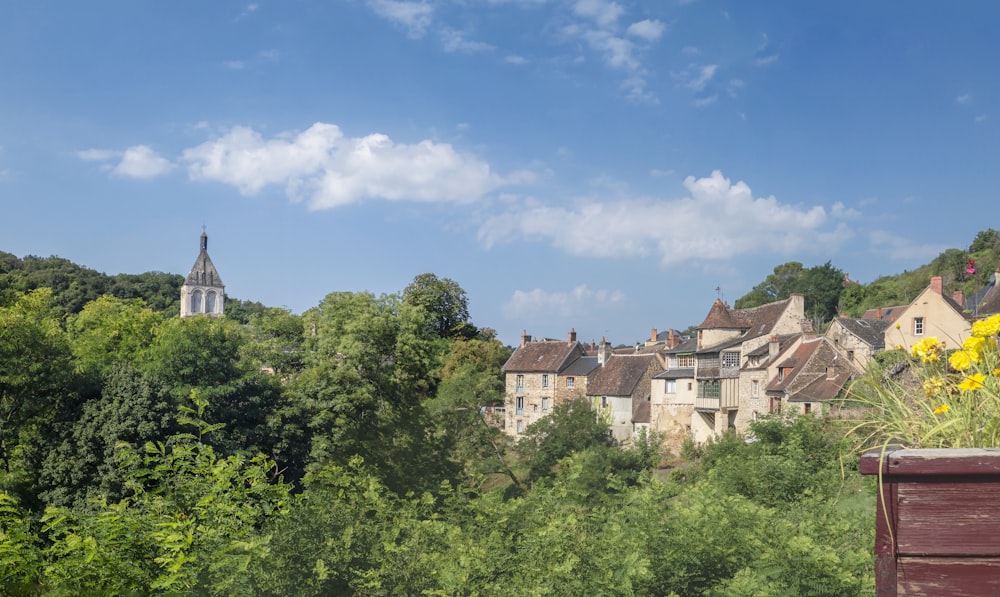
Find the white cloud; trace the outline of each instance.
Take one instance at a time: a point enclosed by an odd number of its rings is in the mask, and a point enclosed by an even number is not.
[[[625,294],[619,290],[592,290],[584,283],[567,292],[550,292],[538,288],[528,291],[517,290],[502,306],[502,312],[506,318],[514,320],[523,320],[533,316],[547,315],[565,318],[579,316],[591,312],[598,312],[623,306],[627,300]]]
[[[692,46],[685,46],[682,50],[682,54],[689,56],[698,56],[702,53],[699,48]]]
[[[774,48],[769,39],[768,35],[766,33],[762,35],[762,41],[756,50],[754,60],[754,64],[757,66],[767,66],[778,60],[779,54]]]
[[[659,169],[652,169],[649,173],[650,176],[657,177],[663,177],[672,176],[677,173],[672,169],[665,170]]]
[[[683,80],[682,86],[693,91],[698,92],[702,91],[715,75],[718,69],[718,64],[711,64],[702,66],[692,65],[689,68],[674,75],[676,77]]]
[[[653,20],[648,19],[631,24],[625,32],[629,35],[643,39],[647,41],[656,41],[661,37],[665,30],[665,24],[658,20]]]
[[[869,241],[873,247],[872,252],[876,254],[883,255],[892,260],[921,263],[927,262],[938,256],[949,247],[941,244],[918,244],[909,239],[904,238],[883,230],[873,230],[868,233]]]
[[[232,70],[244,70],[246,67],[246,62],[239,60],[229,60],[222,62],[224,66]]]
[[[715,103],[718,99],[718,95],[713,95],[709,96],[695,99],[692,103],[692,105],[698,108],[706,107]]]
[[[184,151],[182,159],[189,164],[189,175],[194,180],[218,181],[234,186],[246,195],[252,195],[270,185],[282,185],[293,201],[305,200],[311,209],[325,209],[371,199],[425,201],[429,202],[474,200],[502,185],[522,183],[531,179],[531,173],[516,173],[504,178],[492,172],[488,164],[474,157],[460,153],[449,144],[426,140],[413,144],[394,143],[387,135],[375,134],[353,138],[344,136],[340,128],[333,124],[317,123],[303,132],[280,134],[268,140],[248,127],[235,127],[223,136]]]
[[[470,53],[492,50],[496,48],[488,43],[467,39],[464,33],[447,28],[443,28],[440,32],[440,36],[444,51],[449,52],[461,52]]]
[[[151,148],[145,145],[136,145],[121,151],[102,149],[89,149],[76,152],[81,160],[102,162],[101,169],[108,172],[113,176],[139,179],[152,178],[167,173],[175,167],[173,163],[159,155]]]
[[[604,27],[615,25],[620,17],[624,12],[624,8],[616,2],[605,0],[577,0],[573,7],[573,12],[578,16],[591,19],[601,26]]]
[[[122,153],[117,151],[104,149],[88,149],[86,150],[78,151],[76,156],[85,161],[106,161],[117,158]]]
[[[969,94],[964,94],[956,97],[956,102],[960,105],[967,105],[972,103],[973,97]]]
[[[173,169],[174,165],[168,160],[162,157],[149,147],[144,145],[138,145],[126,149],[119,164],[112,169],[111,173],[116,176],[141,179],[155,177],[166,173]]]
[[[425,35],[432,21],[433,7],[425,2],[417,2],[390,0],[369,0],[368,5],[381,17],[405,28],[409,36],[413,38],[420,38]]]
[[[586,199],[573,208],[531,205],[489,218],[480,228],[479,239],[488,248],[497,244],[528,240],[548,242],[558,249],[572,255],[601,258],[628,258],[655,255],[665,267],[695,260],[719,261],[750,253],[787,255],[824,251],[838,246],[852,235],[843,223],[830,229],[828,214],[822,206],[806,207],[781,203],[774,197],[754,198],[745,182],[732,183],[718,171],[705,178],[686,177],[684,184],[691,196],[680,199],[627,199],[601,202]]]
[[[524,57],[517,55],[509,55],[504,58],[504,61],[510,64],[522,65],[527,63],[527,61]]]
[[[976,123],[980,123],[985,121],[989,118],[988,114],[980,114],[975,117],[974,120]]]
[[[861,216],[861,212],[853,208],[849,208],[844,203],[837,201],[831,207],[831,216],[836,218],[845,219],[855,219]]]

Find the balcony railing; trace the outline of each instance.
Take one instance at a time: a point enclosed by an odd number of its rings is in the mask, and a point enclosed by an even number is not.
[[[716,411],[720,409],[720,398],[716,397],[715,398],[697,397],[695,400],[695,409],[706,410],[714,410]]]

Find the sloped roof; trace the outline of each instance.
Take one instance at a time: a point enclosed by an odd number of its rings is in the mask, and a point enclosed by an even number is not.
[[[681,341],[678,345],[673,348],[661,350],[661,353],[666,354],[683,354],[696,352],[697,348],[697,338],[689,338]]]
[[[656,379],[681,379],[694,378],[694,368],[674,368],[672,369],[667,369],[653,376]]]
[[[879,321],[880,320],[891,322],[895,321],[899,316],[909,305],[898,305],[900,306],[881,307],[867,310],[862,316],[862,319]],[[879,316],[879,312],[881,312],[881,317]]]
[[[185,281],[185,285],[204,286],[219,288],[223,288],[224,285],[218,273],[207,252],[207,235],[203,232],[200,239],[200,252]]]
[[[891,325],[891,321],[885,319],[879,320],[875,319],[855,318],[839,317],[835,320],[846,330],[863,341],[874,349],[879,350],[884,349],[884,339],[886,329]]]
[[[966,308],[978,317],[1000,313],[1000,285],[997,284],[997,273],[993,273],[986,285],[967,299],[966,304]]]
[[[738,329],[743,331],[744,340],[748,337],[756,337],[770,332],[788,307],[792,299],[790,298],[750,308],[740,309],[730,309],[726,303],[718,299],[714,303],[706,319],[696,329]]]
[[[818,338],[803,341],[789,357],[780,363],[781,368],[790,367],[791,371],[786,373],[782,381],[774,380],[767,386],[767,393],[780,392],[786,394],[790,402],[806,402],[833,399],[857,371],[847,358],[840,358],[840,353],[827,338]],[[829,377],[829,367],[833,367],[834,375]]]
[[[732,312],[729,308],[721,299],[717,299],[713,304],[708,314],[703,322],[696,329],[744,329],[742,323],[736,320],[733,316]]]
[[[815,380],[795,392],[788,397],[788,402],[814,402],[834,399],[838,396],[852,376],[852,371],[849,369],[838,369],[834,378],[828,378],[824,375],[817,376]]]
[[[558,374],[565,376],[587,376],[599,366],[597,356],[581,356],[570,363]]]
[[[517,348],[501,369],[505,372],[523,372],[527,373],[542,372],[548,372],[559,373],[576,360],[584,355],[584,350],[579,342],[554,341],[545,341],[529,342]]]
[[[587,395],[594,396],[630,396],[649,368],[657,360],[654,354],[638,354],[636,355],[612,355],[602,368],[596,370],[588,379]]]

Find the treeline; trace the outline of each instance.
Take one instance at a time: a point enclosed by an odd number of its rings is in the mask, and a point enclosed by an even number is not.
[[[913,301],[928,285],[932,276],[941,276],[945,288],[949,290],[962,290],[966,296],[971,296],[987,284],[1000,265],[1000,233],[992,228],[978,233],[968,249],[947,249],[931,262],[914,270],[892,275],[882,276],[867,284],[849,280],[848,273],[834,266],[831,262],[807,268],[795,261],[779,265],[761,282],[734,303],[735,308],[746,308],[786,299],[792,293],[804,294],[806,314],[819,328],[841,314],[858,318],[867,310],[879,307],[906,305]]]
[[[302,315],[245,302],[242,319],[179,318],[137,299],[102,295],[72,312],[49,287],[7,293],[0,303],[0,586],[4,594],[519,595],[859,595],[872,587],[873,501],[838,433],[813,418],[763,420],[754,426],[752,443],[734,434],[682,456],[662,454],[654,438],[623,450],[585,403],[566,404],[532,427],[515,446],[480,407],[503,400],[502,366],[511,350],[469,320],[466,294],[456,282],[424,273],[398,294],[334,293]]]

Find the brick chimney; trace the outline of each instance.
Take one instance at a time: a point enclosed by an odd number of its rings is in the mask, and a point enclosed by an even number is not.
[[[598,364],[603,367],[612,354],[612,348],[610,344],[606,340],[602,335],[602,339],[598,347],[597,355],[598,359]]]
[[[521,346],[523,347],[530,343],[532,339],[532,337],[526,333],[525,329],[522,334],[521,341]]]
[[[573,344],[577,342],[577,335],[575,331],[575,328],[571,328],[570,332],[568,334],[568,338],[567,342],[572,345]]]
[[[777,335],[773,335],[769,338],[768,351],[769,361],[773,361],[777,358],[779,351],[780,343],[780,339]]]
[[[801,330],[805,337],[809,339],[813,338],[815,335],[812,321],[808,319],[801,319],[800,324]]]
[[[930,288],[939,295],[943,295],[943,284],[941,276],[932,276],[930,280]]]
[[[875,315],[877,320],[882,320],[883,317],[882,308],[877,306]]]
[[[657,341],[658,332],[657,328],[653,328],[651,329],[650,342],[652,343],[656,343]]]
[[[668,332],[667,347],[671,349],[675,347],[679,342],[679,337],[674,334],[674,330],[671,328]]]
[[[959,306],[964,307],[965,305],[965,295],[963,290],[960,289],[953,291],[952,298]]]

